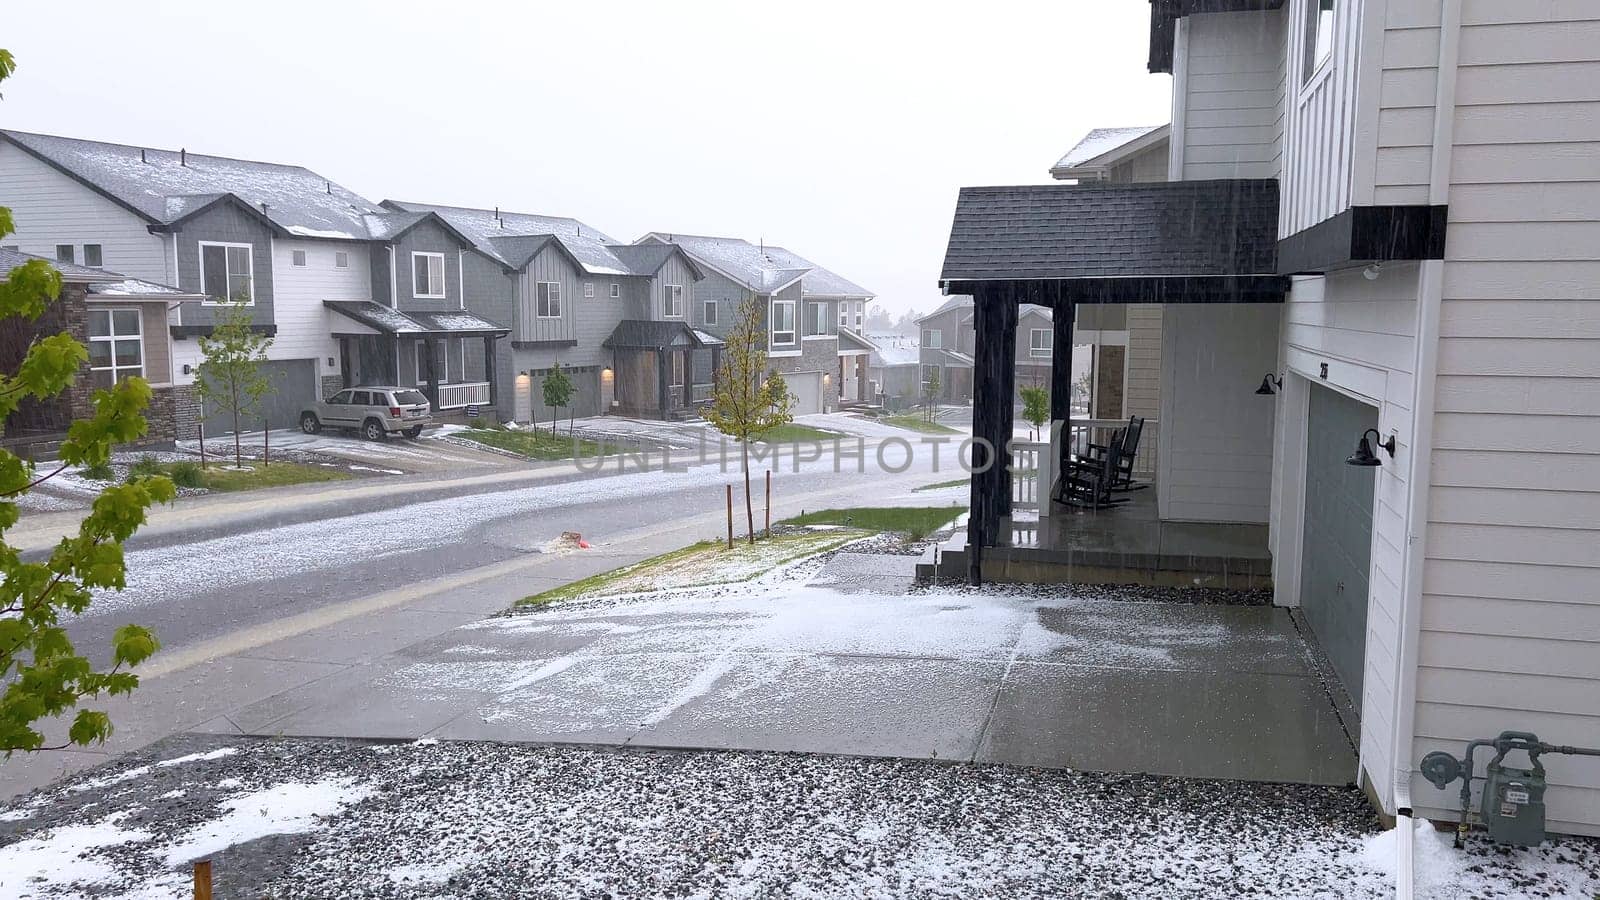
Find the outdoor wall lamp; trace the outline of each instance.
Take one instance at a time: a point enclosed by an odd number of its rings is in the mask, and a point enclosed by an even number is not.
[[[1377,446],[1387,451],[1391,458],[1395,457],[1396,447],[1396,439],[1392,434],[1386,440],[1382,440],[1379,432],[1375,429],[1367,429],[1360,439],[1356,452],[1346,459],[1346,464],[1359,467],[1376,467],[1382,465],[1381,459],[1374,453],[1372,443],[1368,440],[1367,435],[1373,435]]]
[[[1276,394],[1278,389],[1283,387],[1283,378],[1270,372],[1265,375],[1261,384],[1256,390],[1254,394],[1266,396],[1271,396]]]

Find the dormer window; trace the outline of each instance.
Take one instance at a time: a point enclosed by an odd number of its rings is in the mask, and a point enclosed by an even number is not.
[[[1307,19],[1306,24],[1305,64],[1303,80],[1308,82],[1320,71],[1330,58],[1333,50],[1335,17],[1334,6],[1336,0],[1306,0]]]

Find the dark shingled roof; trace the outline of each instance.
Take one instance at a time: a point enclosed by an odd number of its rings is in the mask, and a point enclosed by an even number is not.
[[[676,254],[681,254],[693,274],[699,278],[705,277],[699,266],[678,246],[671,244],[648,242],[649,243],[626,245],[611,245],[607,248],[624,262],[632,273],[643,275],[653,275],[661,269],[669,258]]]
[[[1150,72],[1171,74],[1174,54],[1175,22],[1179,19],[1190,15],[1206,13],[1275,10],[1283,7],[1285,0],[1150,0],[1151,13],[1148,68]]]
[[[503,335],[509,333],[508,328],[464,311],[431,312],[401,311],[374,301],[340,301],[324,300],[324,306],[366,326],[387,334],[424,336],[441,334],[452,335]]]
[[[603,343],[604,347],[614,349],[648,349],[657,350],[673,348],[699,348],[704,345],[695,331],[682,321],[622,320]]]
[[[1278,188],[1275,179],[1230,179],[1226,180],[1114,185],[1106,184],[963,188],[960,192],[941,278],[946,282],[1092,279],[1145,279],[1273,275],[1276,271]]]

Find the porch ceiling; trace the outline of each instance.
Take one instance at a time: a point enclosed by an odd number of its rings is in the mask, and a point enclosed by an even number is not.
[[[1277,273],[1278,185],[1276,179],[1226,179],[1148,184],[1093,184],[963,188],[959,197],[941,277],[942,286],[950,293],[995,296],[1047,305],[1063,301],[1091,303],[1281,302],[1290,281]]]

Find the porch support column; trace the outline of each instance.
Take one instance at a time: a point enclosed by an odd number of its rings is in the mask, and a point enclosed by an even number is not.
[[[485,348],[484,357],[485,379],[489,383],[488,394],[488,405],[492,408],[497,406],[498,392],[496,350],[497,338],[493,335],[484,336]]]
[[[352,356],[350,350],[352,338],[346,337],[338,338],[339,346],[339,359],[341,374],[341,383],[343,388],[353,387]]]
[[[430,336],[423,339],[427,361],[427,383],[428,397],[432,408],[435,412],[439,411],[439,383],[438,379],[436,349],[437,343],[435,338]]]
[[[1051,365],[1051,425],[1058,421],[1062,423],[1056,463],[1053,468],[1056,473],[1064,473],[1071,450],[1072,433],[1070,423],[1072,411],[1071,392],[1076,302],[1067,297],[1058,297],[1053,309],[1053,335]],[[1041,486],[1041,490],[1049,491],[1051,486]]]
[[[668,412],[670,407],[670,362],[669,351],[665,348],[661,348],[656,351],[658,372],[658,407],[659,417],[664,420],[669,418]]]
[[[984,547],[993,545],[998,535],[1001,491],[1005,489],[1002,455],[1010,432],[1010,400],[1003,392],[1006,383],[1002,369],[1014,364],[1014,334],[1016,307],[1012,298],[1000,296],[986,286],[979,286],[974,295],[973,435],[976,440],[972,446],[972,473],[967,547],[969,584],[982,584],[981,564]]]
[[[715,345],[711,349],[711,364],[712,368],[711,377],[711,382],[714,388],[718,385],[720,379],[723,347]]]
[[[1019,302],[1008,296],[1001,303],[1002,314],[1001,333],[997,338],[1001,342],[1000,391],[1001,400],[999,432],[1002,436],[1001,442],[996,445],[1001,466],[1000,479],[1000,490],[997,496],[997,519],[1004,518],[1005,539],[1008,544],[1011,538],[1009,522],[1012,512],[1013,493],[1010,444],[1013,439],[1016,397],[1016,331],[1019,318]],[[998,532],[991,538],[998,544]]]

